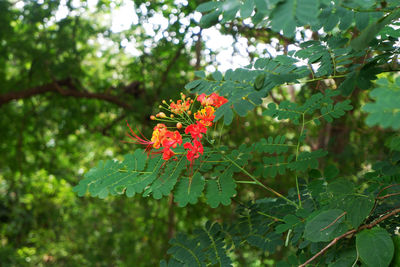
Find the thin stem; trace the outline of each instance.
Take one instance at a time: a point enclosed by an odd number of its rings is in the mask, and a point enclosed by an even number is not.
[[[300,141],[302,137],[304,131],[305,121],[305,115],[303,112],[302,117],[302,125],[300,133],[297,144],[296,150],[296,154],[295,161],[299,160],[298,159],[300,147]],[[299,203],[299,206],[301,209],[302,205],[300,192],[298,178],[297,171],[295,177],[296,182],[296,186]]]
[[[278,192],[271,188],[267,186],[262,183],[256,178],[246,170],[243,168],[233,160],[228,157],[224,155],[222,156],[229,161],[234,165],[239,168],[242,172],[252,179],[255,183],[256,184],[260,186],[274,194],[280,198],[284,199],[284,200],[290,204],[296,206],[294,207],[299,208],[299,205],[287,198]]]
[[[235,181],[236,183],[245,184],[258,184],[256,182],[252,181]]]
[[[222,132],[224,124],[221,122],[221,125],[219,133],[218,145],[220,145],[222,136]]]
[[[274,220],[275,221],[279,221],[284,222],[284,220],[271,215],[267,214],[263,212],[258,211],[257,213],[261,215],[265,216]]]

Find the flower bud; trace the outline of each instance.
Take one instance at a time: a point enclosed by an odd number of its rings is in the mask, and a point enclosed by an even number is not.
[[[163,112],[161,112],[157,114],[160,116],[158,117],[162,118],[166,118],[166,114]]]
[[[170,114],[170,118],[174,118],[174,114]]]
[[[178,122],[176,125],[177,130],[178,129],[181,129],[182,127],[182,123]]]
[[[153,115],[151,115],[150,118],[151,120],[155,120],[157,118]]]
[[[191,110],[187,111],[188,115],[191,115],[193,113],[190,111]]]

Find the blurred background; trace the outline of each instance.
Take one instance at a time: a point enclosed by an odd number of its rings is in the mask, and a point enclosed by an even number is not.
[[[0,260],[1,266],[157,266],[160,259],[165,258],[169,240],[178,231],[190,232],[193,228],[203,225],[207,219],[228,222],[237,203],[252,199],[257,195],[266,195],[253,187],[242,186],[231,207],[208,208],[202,201],[196,205],[178,209],[171,199],[155,200],[138,196],[131,198],[123,196],[101,200],[88,197],[79,198],[72,190],[87,170],[96,165],[99,160],[118,159],[135,149],[135,145],[123,143],[127,121],[135,128],[149,136],[154,125],[148,117],[156,112],[162,99],[178,98],[186,83],[194,79],[194,71],[204,69],[210,72],[217,69],[223,72],[230,68],[243,67],[259,57],[279,54],[295,48],[296,40],[310,38],[313,32],[305,30],[291,40],[268,30],[253,29],[248,21],[239,20],[203,30],[197,25],[202,15],[194,10],[203,1],[171,0],[149,1],[113,0],[0,0]],[[337,141],[332,147],[343,171],[360,167],[366,155],[358,144],[371,145],[380,138],[380,133],[368,131],[363,125],[356,125],[350,120],[336,123],[336,128],[323,127],[314,133],[315,139],[307,140],[318,148],[330,148],[330,140]],[[245,118],[236,118],[223,137],[226,144],[235,144],[257,140],[271,132],[278,132],[284,125],[266,125],[257,109]],[[237,254],[237,261],[244,266],[259,266],[266,254],[245,248]],[[307,94],[292,86],[285,90],[276,90],[277,98],[294,100],[295,90],[299,91],[298,97],[305,99]],[[269,186],[282,191],[293,184],[290,176],[268,181]],[[350,133],[349,125],[361,131]],[[317,86],[311,83],[307,87]]]
[[[250,62],[249,54],[266,53],[266,44],[254,42],[249,51],[249,40],[239,36],[237,30],[216,28],[202,30],[198,25],[201,14],[193,11],[201,1],[169,0],[162,1],[58,0],[0,0],[0,245],[0,266],[155,266],[165,257],[169,239],[179,230],[187,231],[204,223],[206,219],[220,219],[222,214],[230,214],[230,208],[211,209],[202,204],[178,209],[170,199],[157,201],[139,196],[133,198],[119,197],[102,200],[87,197],[79,198],[72,190],[86,171],[103,159],[117,158],[136,149],[134,145],[121,143],[127,129],[125,120],[145,134],[150,134],[153,126],[148,118],[156,109],[162,99],[178,98],[184,84],[194,78],[193,71],[207,67],[208,71],[243,66]]]

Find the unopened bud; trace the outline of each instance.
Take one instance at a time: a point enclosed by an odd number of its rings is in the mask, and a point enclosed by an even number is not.
[[[161,112],[158,114],[160,118],[166,118],[166,114],[163,112]]]
[[[174,114],[170,114],[170,118],[174,118]]]
[[[151,115],[150,118],[151,120],[155,120],[157,118],[153,115]]]
[[[164,100],[162,100],[162,103],[166,104],[168,103]]]
[[[181,129],[182,127],[182,123],[178,122],[176,125],[177,130],[178,129]]]
[[[190,110],[187,112],[189,116],[190,114],[191,116],[192,112]]]

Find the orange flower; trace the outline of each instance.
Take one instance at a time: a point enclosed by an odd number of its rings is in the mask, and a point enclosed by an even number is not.
[[[207,95],[203,93],[197,97],[197,99],[201,104],[203,106],[212,106],[218,108],[224,104],[228,102],[228,100],[224,97],[217,95],[219,94],[213,93],[207,97]]]
[[[162,142],[167,132],[168,131],[166,126],[163,124],[157,124],[154,128],[153,134],[152,135],[151,142],[153,142],[153,147],[157,149],[159,149],[162,144]]]
[[[190,106],[191,105],[190,100],[187,100],[182,103],[182,100],[177,100],[177,103],[173,102],[170,104],[170,108],[171,112],[172,112],[176,114],[181,114],[186,111],[189,110]]]
[[[214,114],[215,110],[214,108],[210,106],[206,106],[206,107],[200,110],[194,114],[194,117],[198,122],[207,127],[212,126],[212,121],[214,120],[215,116]]]

